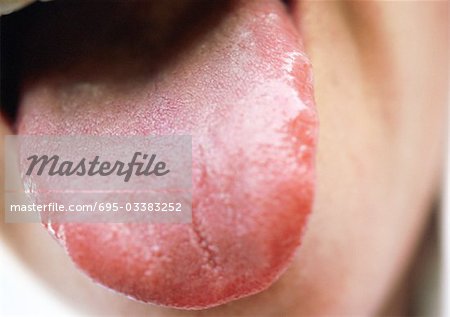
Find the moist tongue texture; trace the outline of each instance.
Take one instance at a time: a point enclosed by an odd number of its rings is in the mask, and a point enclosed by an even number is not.
[[[17,127],[20,134],[50,135],[122,135],[189,134],[193,136],[193,224],[59,224],[50,227],[76,265],[96,282],[141,301],[174,307],[196,309],[214,306],[264,290],[274,282],[287,267],[300,241],[307,217],[311,210],[314,191],[314,159],[317,121],[313,100],[311,66],[304,54],[298,31],[293,25],[282,4],[277,1],[243,1],[202,39],[193,45],[178,58],[149,78],[142,77],[133,81],[116,72],[117,78],[110,80],[95,80],[83,74],[92,68],[85,65],[74,65],[62,72],[55,72],[29,80],[23,89]]]

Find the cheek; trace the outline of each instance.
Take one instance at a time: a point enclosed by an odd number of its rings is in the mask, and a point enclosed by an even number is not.
[[[287,287],[295,288],[297,298],[301,298],[301,311],[310,314],[373,314],[378,310],[410,260],[428,215],[429,205],[434,193],[438,168],[442,123],[435,114],[442,114],[443,107],[438,106],[429,111],[425,97],[442,105],[443,90],[429,89],[409,89],[422,81],[421,69],[436,69],[432,64],[433,54],[401,58],[406,48],[414,49],[413,43],[401,43],[402,49],[395,53],[396,78],[409,77],[407,82],[398,81],[395,86],[400,87],[395,98],[377,89],[384,86],[376,82],[361,58],[361,50],[337,9],[327,3],[309,3],[305,4],[305,15],[302,26],[307,35],[306,48],[311,57],[315,75],[316,98],[320,121],[317,169],[318,176],[316,204],[304,240],[303,248],[298,252],[294,267],[290,270],[285,281]],[[377,8],[385,13],[408,12],[406,21],[388,26],[406,38],[401,24],[419,20],[409,5],[393,7],[387,5]],[[394,112],[399,122],[393,127],[384,109]],[[418,43],[429,42],[426,36],[419,34]],[[435,27],[430,26],[433,34],[440,33]],[[424,153],[423,148],[431,149],[429,154]],[[431,123],[436,129],[427,128]]]

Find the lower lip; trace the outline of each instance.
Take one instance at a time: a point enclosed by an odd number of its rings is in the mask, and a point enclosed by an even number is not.
[[[58,224],[49,228],[64,246],[75,264],[96,282],[141,301],[178,308],[199,309],[210,307],[259,292],[269,287],[287,268],[298,246],[312,207],[315,184],[314,158],[316,143],[317,121],[312,90],[311,67],[303,51],[298,32],[279,1],[248,1],[237,6],[235,12],[210,33],[204,42],[190,49],[183,60],[140,85],[138,89],[121,93],[95,83],[80,84],[79,79],[68,74],[55,74],[30,81],[24,88],[17,128],[20,134],[48,135],[97,134],[127,135],[132,134],[191,134],[193,138],[193,224]]]

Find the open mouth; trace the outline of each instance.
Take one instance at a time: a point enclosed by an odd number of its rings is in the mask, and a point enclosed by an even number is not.
[[[313,201],[315,184],[314,161],[317,127],[312,84],[311,66],[305,54],[298,28],[289,7],[296,4],[277,0],[257,1],[186,1],[168,2],[90,2],[60,1],[33,5],[2,19],[2,113],[18,135],[149,135],[192,134],[193,184],[192,224],[58,224],[50,228],[77,266],[96,282],[141,301],[179,308],[198,309],[214,306],[262,291],[268,287],[284,272],[299,245]]]

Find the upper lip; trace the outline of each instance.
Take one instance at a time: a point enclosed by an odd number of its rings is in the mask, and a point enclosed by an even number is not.
[[[6,15],[14,12],[19,10],[28,5],[38,0],[5,0],[7,1],[2,1],[0,4],[0,15]]]

